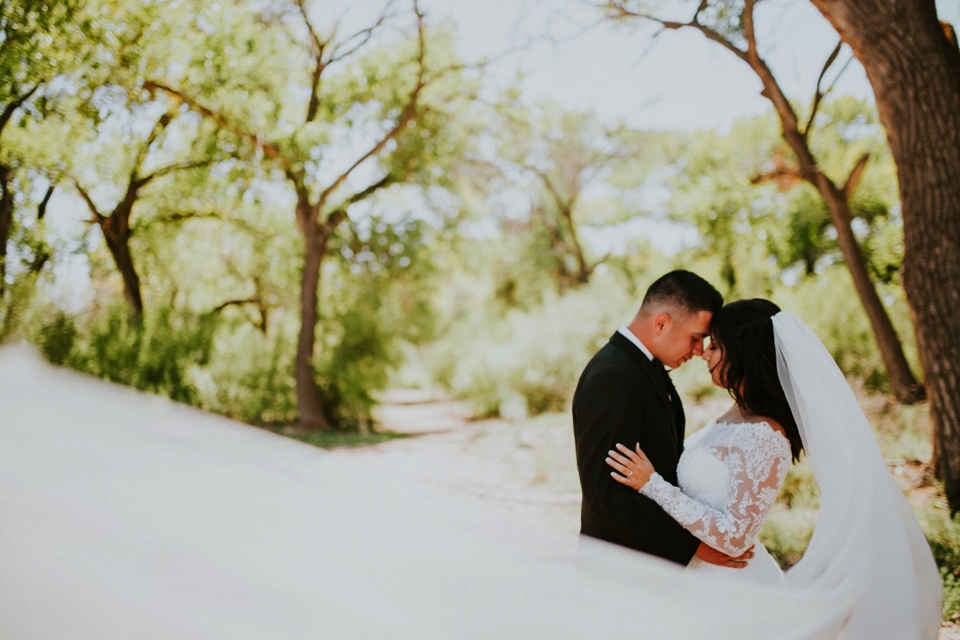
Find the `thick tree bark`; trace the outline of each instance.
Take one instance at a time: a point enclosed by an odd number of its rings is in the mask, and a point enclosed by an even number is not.
[[[926,379],[934,431],[936,477],[943,479],[951,511],[960,511],[960,178],[960,50],[948,38],[938,19],[934,0],[812,0],[862,62],[874,91],[878,107],[898,169],[905,235],[904,283],[916,327],[921,361]]]
[[[10,229],[12,225],[14,202],[12,185],[11,184],[13,173],[11,169],[4,165],[0,165],[0,300],[4,295],[5,291],[7,246],[9,238]]]
[[[297,221],[304,240],[304,259],[301,281],[301,318],[295,362],[295,375],[297,402],[300,428],[306,431],[331,431],[331,425],[321,401],[314,373],[313,359],[315,347],[316,326],[318,321],[320,270],[330,232],[317,222],[317,208],[311,206],[305,187],[298,187]]]
[[[315,335],[318,316],[318,292],[320,269],[323,256],[323,248],[318,234],[311,231],[304,233],[305,255],[301,280],[301,323],[299,331],[295,364],[295,373],[299,424],[302,429],[309,431],[329,431],[331,426],[320,400],[318,388],[314,377],[313,356],[315,345]]]

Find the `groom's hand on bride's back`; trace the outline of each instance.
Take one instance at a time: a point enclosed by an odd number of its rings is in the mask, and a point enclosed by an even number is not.
[[[699,547],[694,556],[707,563],[730,568],[743,568],[747,566],[749,560],[754,557],[753,546],[739,556],[733,557],[711,547],[702,541]]]

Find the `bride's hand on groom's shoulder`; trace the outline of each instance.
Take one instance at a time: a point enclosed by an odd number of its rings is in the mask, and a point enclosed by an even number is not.
[[[637,444],[634,451],[621,444],[616,444],[617,451],[610,450],[605,462],[615,470],[611,475],[613,479],[638,491],[647,483],[655,471],[651,462]]]

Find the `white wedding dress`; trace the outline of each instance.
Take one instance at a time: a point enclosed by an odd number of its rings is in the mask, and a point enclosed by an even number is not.
[[[780,567],[758,540],[758,536],[773,505],[791,463],[791,451],[789,441],[766,422],[750,423],[710,423],[687,439],[678,466],[679,488],[668,483],[656,472],[640,492],[655,501],[676,520],[703,542],[732,556],[738,556],[754,545],[755,556],[744,569],[723,568],[704,562],[695,557],[687,568],[770,584],[780,583],[784,577]]]

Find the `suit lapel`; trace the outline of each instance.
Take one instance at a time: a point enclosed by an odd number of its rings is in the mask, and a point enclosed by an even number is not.
[[[623,350],[640,365],[640,368],[653,385],[658,393],[656,394],[666,410],[671,422],[671,426],[677,436],[682,438],[681,434],[676,434],[677,426],[676,412],[674,402],[679,403],[679,399],[674,390],[673,394],[675,399],[672,403],[670,397],[671,391],[667,386],[664,377],[657,367],[663,367],[658,363],[654,363],[629,340],[618,332],[613,335],[610,341]]]

